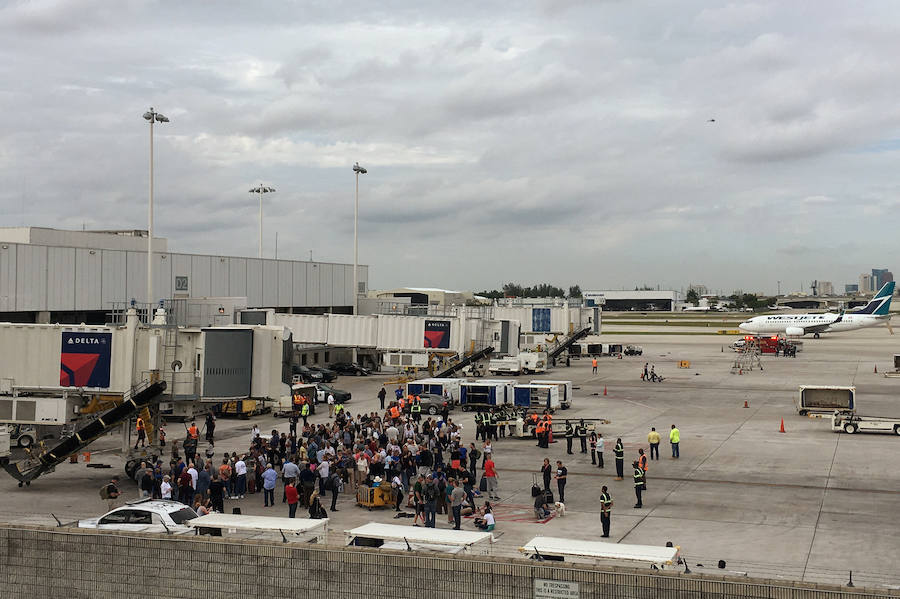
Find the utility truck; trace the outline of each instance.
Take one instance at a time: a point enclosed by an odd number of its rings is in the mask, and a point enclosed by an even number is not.
[[[800,415],[828,415],[835,411],[855,413],[855,398],[856,388],[852,386],[825,386],[803,385],[799,387],[797,410]]]
[[[845,411],[835,410],[832,416],[832,430],[836,432],[845,432],[849,434],[853,434],[858,432],[889,433],[900,435],[900,418],[861,416],[849,411]]]

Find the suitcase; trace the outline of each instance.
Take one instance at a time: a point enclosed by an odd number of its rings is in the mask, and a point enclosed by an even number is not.
[[[542,494],[542,475],[538,474],[532,473],[532,478],[531,497],[535,498]]]
[[[534,484],[531,488],[531,495],[532,497],[536,497],[540,495],[542,491],[541,490],[539,486],[535,485]]]

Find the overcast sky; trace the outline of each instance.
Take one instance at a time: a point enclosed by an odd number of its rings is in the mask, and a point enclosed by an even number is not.
[[[151,105],[172,120],[156,128],[156,233],[169,239],[170,250],[256,256],[258,204],[246,190],[261,181],[278,189],[265,199],[265,255],[274,256],[276,230],[280,257],[352,262],[354,161],[370,170],[360,181],[360,261],[371,265],[370,287],[427,286],[478,290],[511,281],[600,289],[650,284],[681,289],[693,281],[717,290],[792,290],[815,279],[833,281],[839,289],[873,267],[893,268],[897,242],[900,141],[900,6],[895,2],[671,2],[547,0],[536,2],[173,2],[80,0],[4,2],[0,11],[0,157],[2,226],[32,225],[66,228],[147,228],[148,126],[140,117]]]

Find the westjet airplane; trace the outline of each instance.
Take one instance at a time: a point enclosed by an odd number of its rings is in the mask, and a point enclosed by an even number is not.
[[[885,324],[891,332],[889,309],[895,286],[895,282],[887,282],[865,307],[851,312],[829,313],[783,314],[758,316],[740,324],[739,329],[746,333],[769,334],[783,334],[791,336],[801,336],[812,333],[816,339],[823,333],[839,332],[876,326]]]

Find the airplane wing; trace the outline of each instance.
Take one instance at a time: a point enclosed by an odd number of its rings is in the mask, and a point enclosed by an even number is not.
[[[825,332],[833,325],[842,321],[844,315],[844,311],[842,309],[841,311],[835,320],[829,323],[824,324],[814,325],[803,327],[804,331],[804,334],[811,333],[820,333]]]

